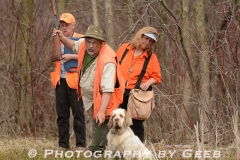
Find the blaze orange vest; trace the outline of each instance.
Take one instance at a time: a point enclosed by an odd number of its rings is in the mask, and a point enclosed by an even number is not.
[[[60,83],[61,70],[61,61],[56,61],[54,62],[55,66],[55,70],[54,71],[50,73],[51,79],[52,84],[55,89],[57,85],[57,83]],[[66,80],[69,87],[73,89],[77,89],[78,88],[77,77],[78,77],[76,72],[67,72],[66,70]],[[74,36],[72,37],[80,38],[84,36],[82,34],[74,33]]]
[[[115,109],[119,107],[123,100],[123,95],[125,86],[123,76],[122,78],[120,67],[117,63],[116,59],[116,55],[114,51],[104,42],[102,42],[101,49],[100,49],[96,65],[96,68],[94,78],[94,85],[93,98],[94,104],[93,117],[95,120],[96,116],[96,115],[99,111],[102,97],[101,92],[101,88],[100,88],[102,72],[106,63],[113,63],[115,64],[117,68],[116,69],[115,84],[118,84],[118,86],[115,85],[114,92],[112,92],[112,95],[109,103],[105,113],[105,116],[110,116],[111,112]],[[85,41],[82,41],[79,47],[78,54],[78,76],[79,76],[78,80],[78,84],[81,77],[80,76],[80,70],[81,72],[84,56],[86,52],[86,48]],[[81,93],[81,89],[79,85],[79,87],[77,90],[78,93],[80,98],[82,97]]]

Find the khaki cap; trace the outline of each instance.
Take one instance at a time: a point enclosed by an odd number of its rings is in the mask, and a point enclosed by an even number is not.
[[[98,26],[94,25],[90,25],[87,30],[83,38],[88,38],[86,37],[94,38],[104,41],[105,41],[103,38],[102,33],[102,29]]]

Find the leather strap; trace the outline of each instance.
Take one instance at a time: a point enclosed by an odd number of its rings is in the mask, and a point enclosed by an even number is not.
[[[151,53],[148,57],[148,58],[145,59],[143,67],[141,72],[138,78],[136,85],[135,84],[135,89],[140,89],[140,85],[143,77],[146,72],[146,69],[152,54]]]
[[[129,50],[127,47],[131,44],[129,43],[124,52],[122,56],[120,61],[119,62],[120,66],[122,62],[122,61],[125,57],[127,53]]]

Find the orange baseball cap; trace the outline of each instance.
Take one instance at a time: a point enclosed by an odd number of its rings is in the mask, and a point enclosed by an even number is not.
[[[63,21],[69,24],[70,23],[75,23],[75,19],[73,15],[69,13],[63,13],[60,17],[60,21]]]

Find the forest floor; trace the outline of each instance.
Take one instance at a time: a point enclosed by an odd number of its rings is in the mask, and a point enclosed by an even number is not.
[[[99,154],[94,155],[94,154],[90,155],[89,153],[83,153],[75,152],[74,149],[61,153],[63,154],[57,152],[57,139],[51,138],[53,139],[39,138],[35,139],[30,137],[24,138],[18,138],[0,137],[0,160],[31,160],[29,159],[38,160],[50,160],[55,159],[59,160],[59,159],[63,160],[72,159],[72,160],[79,159],[83,160],[86,159],[97,159],[104,160],[104,154],[99,155]],[[202,155],[201,152],[198,152],[196,146],[190,145],[167,145],[163,143],[165,142],[161,142],[156,144],[146,144],[147,148],[155,152],[157,159],[170,160],[181,160],[198,159],[202,159]],[[239,159],[237,152],[237,148],[232,147],[222,148],[213,148],[204,146],[205,154],[205,159],[212,159],[231,160],[235,160]],[[71,139],[71,146],[75,146],[74,145]]]

